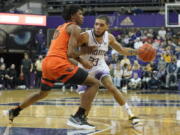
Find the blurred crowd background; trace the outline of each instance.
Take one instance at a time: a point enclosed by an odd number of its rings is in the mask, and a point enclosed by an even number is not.
[[[144,90],[153,89],[157,90],[161,89],[180,90],[180,26],[177,21],[177,27],[166,27],[164,18],[165,16],[165,3],[172,2],[177,2],[173,0],[96,0],[38,0],[40,1],[32,0],[0,0],[0,12],[5,13],[27,14],[46,15],[47,17],[47,26],[30,26],[14,25],[0,24],[0,90],[15,89],[32,89],[40,87],[41,73],[41,63],[44,56],[46,55],[55,27],[63,23],[60,17],[62,10],[66,4],[79,4],[84,8],[85,14],[85,21],[83,25],[83,30],[91,29],[94,26],[88,22],[90,17],[91,19],[100,14],[106,14],[111,18],[112,24],[109,30],[124,47],[129,47],[137,49],[145,43],[153,44],[151,45],[157,49],[157,55],[155,60],[150,63],[146,63],[140,60],[135,56],[123,56],[110,48],[105,57],[110,69],[114,84],[123,91],[140,89]],[[150,24],[142,25],[146,20],[145,15],[147,15],[151,17],[159,15],[164,19],[156,20],[151,19],[152,22],[157,21],[155,24]],[[65,85],[57,82],[54,88],[72,89],[76,89],[77,86]],[[179,9],[173,10],[171,14],[179,14],[180,6]],[[134,18],[139,16],[143,18],[136,22]],[[172,20],[173,25],[177,20]],[[123,18],[121,22],[120,21],[119,17]],[[163,23],[159,24],[162,20],[163,20]]]

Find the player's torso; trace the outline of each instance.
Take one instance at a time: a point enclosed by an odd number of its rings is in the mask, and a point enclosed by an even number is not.
[[[97,46],[97,49],[93,52],[90,54],[83,55],[83,57],[87,60],[92,62],[93,64],[93,68],[90,70],[94,70],[98,68],[106,67],[107,65],[105,61],[104,54],[105,56],[105,54],[108,50],[108,46],[109,42],[108,33],[107,31],[105,32],[102,38],[102,42],[100,43],[97,41],[92,30],[87,30],[89,31],[85,31],[88,33],[89,37],[88,42],[88,46]]]
[[[54,56],[63,58],[67,59],[67,53],[68,45],[69,37],[70,37],[67,31],[67,29],[66,31],[68,25],[72,24],[72,22],[68,23],[66,23],[62,25],[61,25],[56,29],[54,33],[53,38],[51,41],[51,43],[47,56]]]

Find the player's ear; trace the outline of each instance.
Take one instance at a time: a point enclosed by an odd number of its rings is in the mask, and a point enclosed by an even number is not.
[[[75,15],[77,14],[72,14],[71,16],[71,20],[75,19]]]

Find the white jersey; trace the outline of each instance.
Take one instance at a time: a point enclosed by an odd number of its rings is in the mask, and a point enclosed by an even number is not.
[[[103,40],[101,44],[96,41],[95,36],[93,30],[87,30],[89,31],[85,31],[88,33],[89,37],[88,47],[89,46],[97,46],[97,50],[96,50],[90,54],[89,54],[84,55],[80,56],[87,60],[92,62],[93,64],[93,68],[92,68],[88,70],[86,70],[90,73],[95,75],[96,74],[99,72],[104,72],[106,74],[108,73],[109,75],[109,68],[105,61],[105,56],[104,56],[107,51],[108,51],[108,47],[109,41],[108,32],[106,31],[103,36]],[[82,65],[81,66],[82,68]],[[102,76],[101,77],[102,79]]]

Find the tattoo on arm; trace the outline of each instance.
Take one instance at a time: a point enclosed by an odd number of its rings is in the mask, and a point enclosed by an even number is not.
[[[130,55],[137,55],[137,50],[132,49],[128,49],[129,56]]]
[[[129,52],[131,56],[133,54],[133,50],[128,50],[128,54]]]

